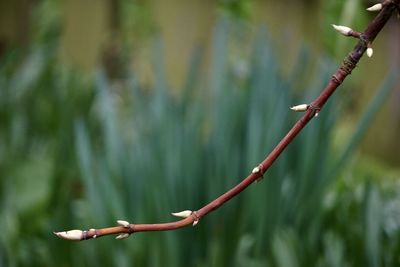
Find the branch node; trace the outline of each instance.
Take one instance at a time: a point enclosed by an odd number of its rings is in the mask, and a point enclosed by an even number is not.
[[[192,215],[194,219],[192,226],[196,226],[198,223],[200,219],[200,217],[197,212],[198,211],[195,211],[191,213],[191,217]]]
[[[334,76],[333,74],[331,80],[339,85],[342,83],[342,79],[341,81],[336,75],[335,73]]]
[[[350,75],[353,69],[357,66],[356,61],[357,63],[357,60],[353,58],[352,54],[349,54],[343,61],[343,63],[339,69],[345,76]],[[361,38],[360,39],[361,41]]]
[[[264,177],[263,176],[264,173],[263,168],[264,170],[262,163],[260,163],[257,167],[253,168],[252,173],[252,174],[256,174],[258,173],[262,175],[258,178],[257,178],[256,182],[257,182],[261,181]]]
[[[309,105],[309,109],[313,112],[311,113],[313,117],[318,117],[319,113],[321,109],[319,106],[317,106],[312,103]]]
[[[384,0],[382,4],[384,6],[393,5],[397,6],[400,4],[394,0]]]
[[[133,227],[131,226],[134,226],[127,221],[121,220],[117,220],[117,224],[129,230],[129,234],[132,234],[134,231]],[[97,234],[96,232],[95,234]]]
[[[368,37],[363,33],[361,35],[360,33],[359,39],[361,42],[363,46],[367,47],[370,42]]]

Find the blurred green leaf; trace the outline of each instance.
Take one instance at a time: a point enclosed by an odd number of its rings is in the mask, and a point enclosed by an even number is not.
[[[289,74],[283,72],[267,31],[260,31],[250,47],[238,44],[243,36],[227,16],[215,28],[212,47],[212,57],[206,78],[201,75],[202,49],[195,50],[182,91],[171,89],[166,74],[161,39],[154,39],[153,55],[154,85],[140,84],[137,72],[131,72],[127,80],[117,81],[109,79],[100,66],[93,76],[86,76],[61,65],[56,55],[56,44],[31,50],[27,56],[15,56],[0,64],[1,103],[0,108],[0,195],[1,199],[0,228],[5,232],[0,237],[0,266],[102,266],[310,266],[377,265],[398,263],[399,239],[395,233],[398,227],[395,202],[400,192],[375,184],[365,189],[365,173],[341,172],[373,116],[381,105],[393,80],[389,78],[378,94],[337,163],[331,141],[340,111],[335,103],[341,100],[333,97],[318,118],[311,123],[288,148],[265,175],[264,180],[251,187],[217,211],[202,219],[198,226],[168,233],[135,234],[126,241],[119,242],[110,237],[79,243],[68,243],[53,237],[50,232],[60,227],[82,228],[114,225],[116,219],[123,219],[135,223],[172,221],[171,212],[201,207],[236,184],[256,166],[287,132],[301,115],[290,112],[288,107],[298,103],[308,103],[317,95],[330,77],[333,65],[323,57],[312,68],[307,48],[302,51]],[[240,64],[227,55],[244,47],[250,51],[239,51]]]

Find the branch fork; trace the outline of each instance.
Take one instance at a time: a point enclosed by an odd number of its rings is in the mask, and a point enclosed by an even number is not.
[[[292,110],[299,112],[304,112],[304,114],[263,161],[251,171],[251,173],[238,184],[209,203],[196,211],[186,210],[171,214],[182,219],[174,222],[151,224],[132,224],[126,221],[122,220],[117,221],[118,226],[98,229],[90,229],[86,231],[78,230],[74,230],[58,232],[53,233],[63,239],[77,241],[91,239],[103,236],[117,234],[116,239],[124,239],[137,232],[152,231],[163,231],[174,230],[191,225],[193,226],[197,225],[200,219],[221,206],[239,194],[254,182],[262,179],[264,174],[285,149],[311,120],[317,116],[327,101],[339,86],[357,65],[357,64],[366,51],[367,56],[371,57],[373,53],[371,44],[393,14],[394,13],[399,13],[400,7],[400,0],[386,0],[381,3],[374,5],[367,9],[369,11],[380,11],[375,18],[362,33],[354,31],[349,27],[337,25],[332,25],[338,32],[344,35],[357,38],[359,41],[353,49],[343,61],[319,96],[310,104],[303,104],[291,107]]]

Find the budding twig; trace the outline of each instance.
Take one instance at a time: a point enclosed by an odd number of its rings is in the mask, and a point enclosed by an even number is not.
[[[118,234],[117,239],[121,239],[129,237],[132,233],[146,231],[162,231],[173,230],[192,225],[196,225],[202,217],[217,209],[225,203],[239,194],[250,185],[254,182],[262,178],[264,174],[279,156],[300,132],[320,111],[330,97],[356,66],[365,51],[372,57],[372,49],[370,45],[387,22],[393,13],[398,11],[400,4],[400,0],[385,0],[380,11],[373,21],[369,24],[363,33],[357,33],[348,27],[333,25],[336,30],[345,35],[359,38],[359,41],[334,74],[324,89],[316,99],[309,105],[305,104],[293,107],[291,109],[304,111],[304,114],[267,157],[256,167],[252,170],[250,174],[237,185],[203,207],[196,211],[185,211],[172,214],[184,218],[181,220],[167,223],[149,224],[130,224],[126,221],[118,220],[118,226],[98,229],[91,229],[87,231],[75,230],[60,232],[54,232],[58,237],[69,240],[84,240],[114,234]]]
[[[331,24],[334,29],[341,34],[345,36],[353,37],[359,39],[361,35],[361,33],[359,32],[357,32],[350,28],[346,26]]]

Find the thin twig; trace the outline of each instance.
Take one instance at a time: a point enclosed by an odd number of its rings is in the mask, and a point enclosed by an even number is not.
[[[304,111],[305,113],[265,159],[256,167],[252,171],[247,177],[234,187],[203,207],[196,211],[192,211],[188,210],[172,214],[185,219],[168,223],[146,224],[131,224],[126,221],[116,221],[120,226],[97,229],[90,229],[86,231],[76,230],[58,232],[54,232],[58,237],[69,240],[85,240],[113,234],[118,234],[117,239],[123,239],[136,232],[155,231],[165,231],[179,229],[191,225],[195,226],[199,220],[209,213],[217,209],[225,203],[242,192],[245,189],[254,182],[262,179],[264,174],[285,149],[308,123],[312,119],[317,116],[329,98],[356,66],[362,56],[367,49],[371,49],[367,52],[369,56],[372,56],[372,52],[371,44],[381,30],[394,12],[399,10],[400,4],[400,0],[384,0],[380,6],[379,13],[375,18],[362,33],[356,32],[347,27],[334,25],[335,29],[347,36],[356,37],[359,41],[334,74],[328,84],[317,98],[310,104],[304,104],[297,106],[291,108],[296,111]],[[369,10],[372,11],[378,11],[376,7]]]

